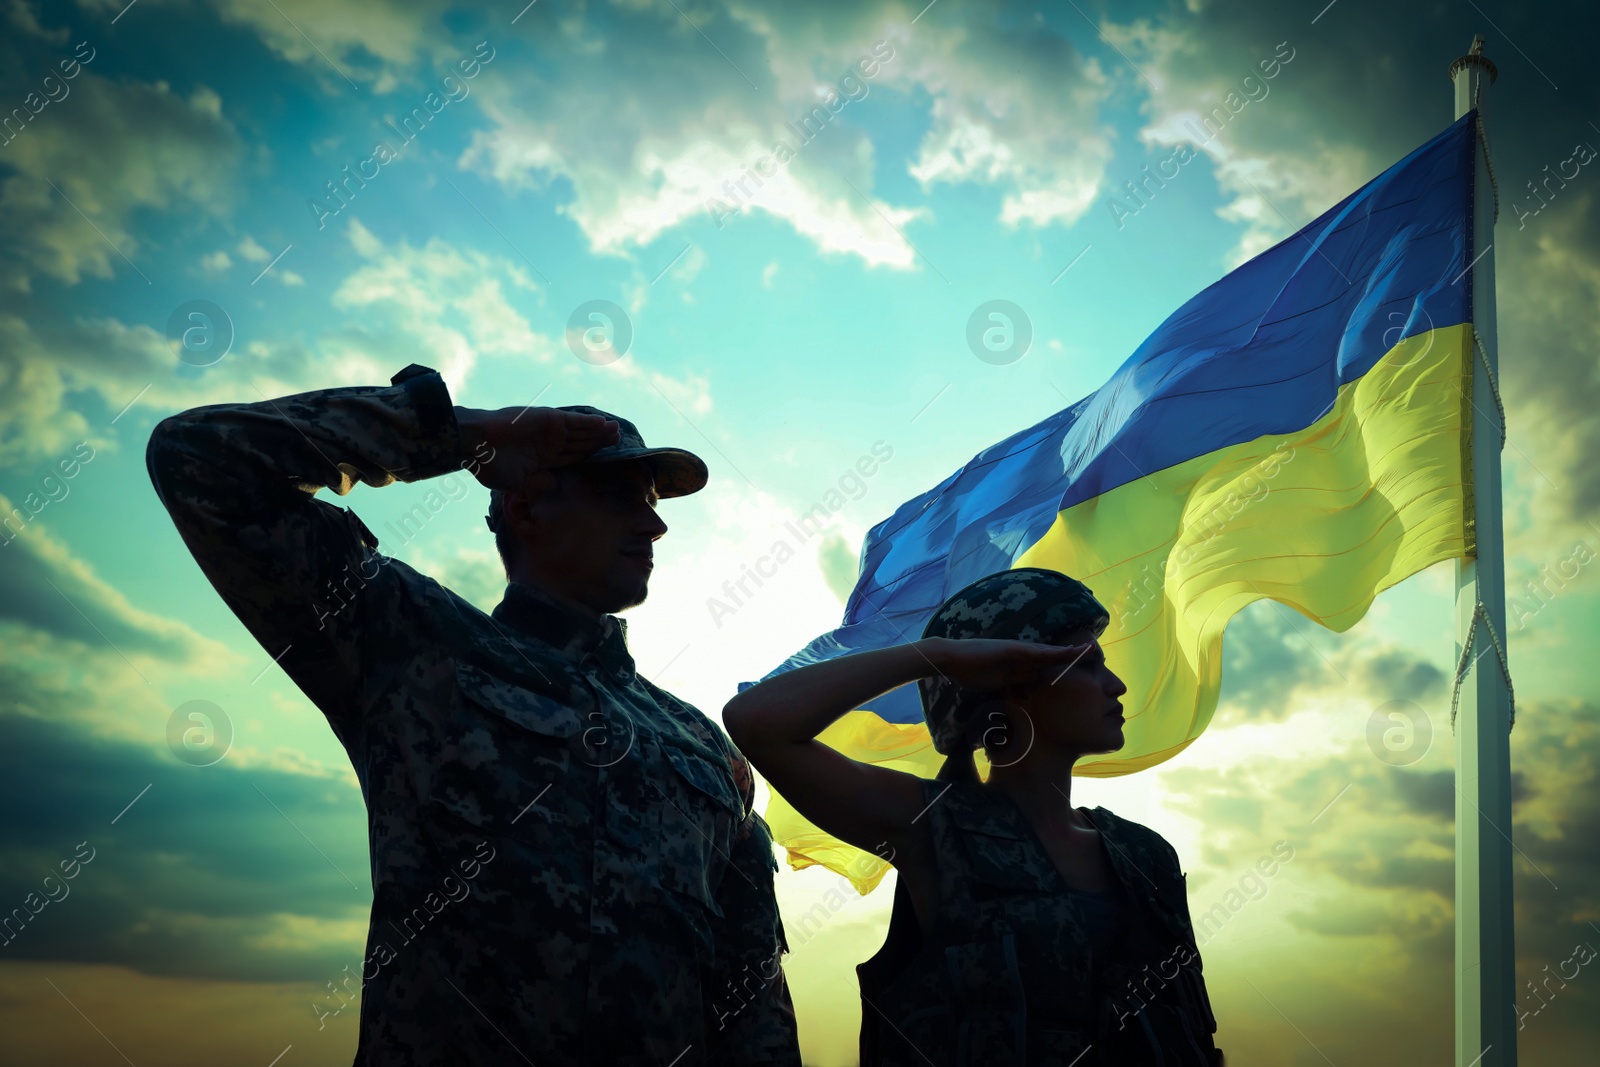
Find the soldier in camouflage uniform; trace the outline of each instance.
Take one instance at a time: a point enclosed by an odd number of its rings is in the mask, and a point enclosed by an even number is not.
[[[655,499],[695,492],[707,481],[704,463],[681,449],[647,449],[630,423],[588,408],[484,411],[454,407],[439,374],[413,364],[384,387],[335,388],[258,403],[202,407],[165,420],[153,432],[146,460],[158,493],[207,578],[267,652],[324,714],[350,757],[366,800],[374,896],[362,977],[358,1065],[555,1064],[653,1065],[799,1064],[794,1017],[780,962],[785,947],[773,893],[774,858],[768,829],[752,809],[752,775],[743,757],[705,715],[638,676],[616,611],[643,601],[652,544],[667,529],[654,512]],[[392,557],[354,513],[314,498],[317,490],[416,481],[468,468],[494,490],[491,523],[509,554],[506,598],[489,615]]]
[[[994,1067],[1082,1067],[1136,1065],[1207,1067],[1222,1064],[1177,854],[1158,833],[1099,808],[1071,807],[1071,766],[1080,756],[1122,747],[1121,680],[1107,668],[1097,640],[1110,618],[1085,585],[1051,570],[1020,568],[986,577],[953,595],[932,615],[921,641],[796,669],[744,691],[723,712],[729,731],[776,790],[822,829],[891,860],[899,874],[889,934],[881,952],[858,968],[863,1000],[862,1063],[871,1067],[984,1064]],[[852,761],[814,740],[829,723],[883,691],[916,680],[934,745],[948,758],[936,781]],[[990,779],[981,784],[971,754],[981,745],[992,763]]]

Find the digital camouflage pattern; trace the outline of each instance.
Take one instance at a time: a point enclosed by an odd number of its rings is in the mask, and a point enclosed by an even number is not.
[[[858,968],[863,1000],[862,1067],[937,1067],[975,1065],[990,1067],[1208,1067],[1218,1062],[1212,1036],[1215,1029],[1187,905],[1186,881],[1174,850],[1158,833],[1099,808],[1081,810],[1101,832],[1126,916],[1110,949],[1096,949],[1095,912],[1065,882],[1020,810],[1000,791],[983,784],[921,780],[938,878],[937,930],[921,936],[907,896],[898,896],[885,949]]]
[[[620,619],[591,620],[517,584],[490,616],[405,564],[377,553],[377,540],[353,513],[314,498],[316,490],[417,481],[473,465],[461,452],[451,398],[437,373],[413,365],[386,387],[337,388],[260,403],[200,407],[158,425],[146,453],[151,478],[191,552],[229,607],[325,716],[349,755],[366,801],[374,894],[363,979],[358,1065],[508,1064],[799,1064],[795,1023],[779,960],[785,947],[772,887],[776,865],[767,826],[752,811],[752,775],[743,757],[705,715],[637,676]]]
[[[953,594],[931,616],[921,636],[957,639],[1009,639],[1043,643],[1076,629],[1088,629],[1097,638],[1109,623],[1109,614],[1086,585],[1057,571],[1039,568],[1015,568],[983,577]],[[935,749],[946,756],[978,747],[966,734],[967,723],[982,704],[983,696],[963,689],[942,675],[936,674],[918,680],[924,711]]]

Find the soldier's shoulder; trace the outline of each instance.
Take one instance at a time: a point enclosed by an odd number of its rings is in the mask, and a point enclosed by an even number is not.
[[[1178,857],[1175,849],[1159,832],[1143,824],[1121,816],[1104,807],[1097,807],[1091,810],[1091,818],[1103,834],[1113,837],[1120,847],[1147,854],[1177,869]]]
[[[431,576],[418,570],[403,560],[393,556],[385,556],[374,550],[369,550],[370,555],[378,557],[406,598],[442,631],[480,629],[486,628],[478,621],[493,623],[484,612]]]

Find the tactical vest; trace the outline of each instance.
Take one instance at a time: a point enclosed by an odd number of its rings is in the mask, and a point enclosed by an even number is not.
[[[857,968],[862,992],[861,1067],[967,1067],[1078,1067],[1140,1065],[1207,1067],[1222,1062],[1211,1037],[1215,1029],[1188,914],[1186,884],[1175,853],[1159,834],[1099,807],[1085,812],[1100,832],[1125,904],[1121,938],[1098,954],[1091,946],[1082,894],[1070,890],[1019,809],[1001,791],[971,782],[922,781],[938,877],[936,930],[920,932],[905,884],[899,884],[885,947]]]

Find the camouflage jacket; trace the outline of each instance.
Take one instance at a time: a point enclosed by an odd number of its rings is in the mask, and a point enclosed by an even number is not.
[[[1218,1062],[1212,1036],[1215,1030],[1188,911],[1185,880],[1173,849],[1156,833],[1099,807],[1085,812],[1100,831],[1125,909],[1120,938],[1097,953],[1082,895],[1069,889],[1025,817],[1002,792],[979,784],[923,780],[938,880],[936,928],[928,937],[919,933],[908,894],[899,889],[885,949],[858,968],[863,998],[862,1067],[972,1065],[990,1067],[1201,1066]]]
[[[358,481],[375,487],[439,475],[463,467],[452,401],[438,374],[413,365],[386,387],[337,388],[253,404],[202,407],[163,421],[151,437],[146,460],[157,491],[202,570],[245,626],[325,716],[353,763],[366,803],[374,896],[363,971],[358,1065],[506,1064],[799,1064],[795,1021],[781,966],[783,936],[772,888],[776,865],[767,826],[751,811],[753,779],[744,758],[704,715],[638,676],[618,618],[591,619],[515,583],[491,616],[377,548],[377,540],[353,513],[314,498],[320,486],[346,495]]]

